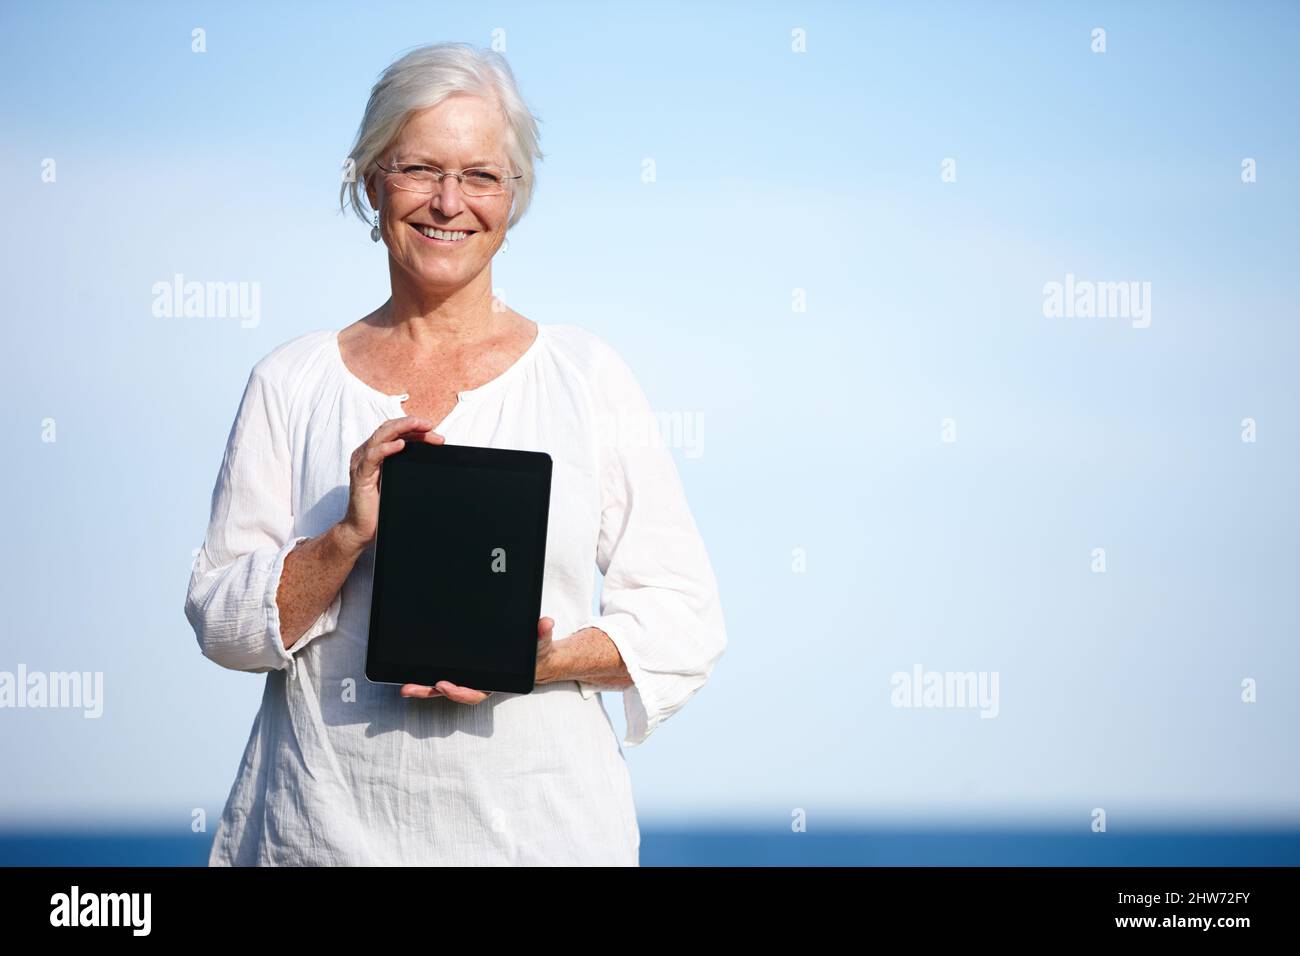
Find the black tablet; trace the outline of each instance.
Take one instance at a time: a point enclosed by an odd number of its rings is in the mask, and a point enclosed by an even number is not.
[[[366,674],[371,683],[434,685],[440,679],[477,690],[530,693],[534,686],[552,468],[552,458],[546,453],[412,441],[382,462]]]

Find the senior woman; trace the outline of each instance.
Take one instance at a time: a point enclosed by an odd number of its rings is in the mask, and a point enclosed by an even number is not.
[[[203,654],[223,667],[267,674],[263,697],[211,849],[210,864],[638,864],[640,839],[627,764],[599,690],[622,690],[627,729],[622,746],[636,746],[702,688],[726,644],[716,579],[652,411],[629,366],[601,337],[574,325],[535,323],[493,297],[492,258],[530,203],[538,130],[503,57],[462,44],[436,44],[395,60],[373,87],[350,157],[357,173],[340,194],[369,224],[361,196],[375,212],[371,236],[386,245],[392,296],[375,311],[341,330],[312,331],[282,343],[254,365],[237,412],[213,493],[210,523],[190,580],[185,610]],[[442,682],[435,687],[371,684],[364,675],[381,462],[411,440],[542,451],[554,459],[535,690],[530,694],[492,693]],[[593,612],[596,566],[603,574],[599,614]]]

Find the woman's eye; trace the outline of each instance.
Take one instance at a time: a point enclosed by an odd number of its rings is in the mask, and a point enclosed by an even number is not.
[[[498,181],[498,177],[490,171],[484,170],[470,170],[471,177],[479,181],[486,182],[492,182],[494,183]]]

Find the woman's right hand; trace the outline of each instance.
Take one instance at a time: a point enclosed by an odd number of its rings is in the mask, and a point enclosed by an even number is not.
[[[381,424],[369,438],[352,453],[350,465],[350,488],[348,510],[343,520],[339,522],[340,530],[359,551],[372,543],[377,532],[380,466],[385,458],[403,449],[407,440],[423,441],[432,444],[444,444],[444,436],[432,431],[433,423],[425,419],[408,416],[401,418],[388,420]]]

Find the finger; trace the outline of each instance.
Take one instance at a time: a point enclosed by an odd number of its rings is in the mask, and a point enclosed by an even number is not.
[[[433,423],[427,419],[414,416],[405,416],[401,418],[387,420],[378,427],[367,442],[379,444],[388,441],[400,435],[411,432],[427,432],[433,428]]]
[[[542,617],[539,621],[539,642],[544,642],[553,638],[554,620],[548,617]]]
[[[370,453],[375,447],[387,444],[405,435],[420,436],[432,428],[434,424],[425,419],[415,416],[405,416],[401,418],[391,419],[381,424],[361,446],[359,450],[364,456]]]
[[[412,684],[405,684],[400,688],[400,693],[402,697],[425,698],[440,697],[444,695],[437,688],[424,685]]]
[[[358,477],[368,479],[377,473],[383,460],[405,447],[405,439],[398,438],[382,444],[364,446],[365,450],[361,456],[357,469]]]
[[[459,703],[476,704],[486,699],[490,692],[484,692],[455,685],[447,681],[441,681],[435,686],[448,698]]]

